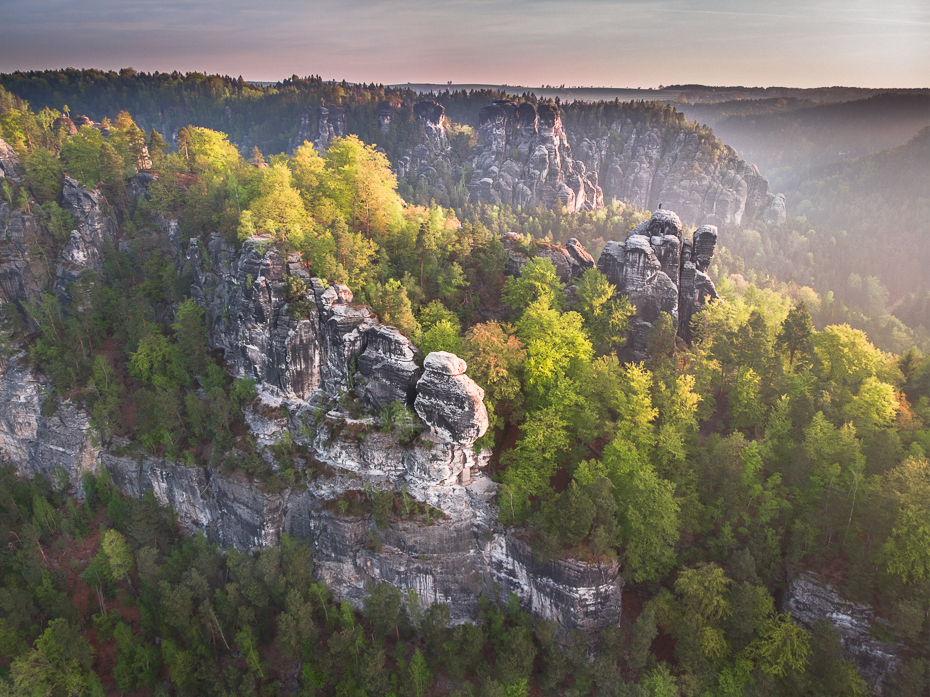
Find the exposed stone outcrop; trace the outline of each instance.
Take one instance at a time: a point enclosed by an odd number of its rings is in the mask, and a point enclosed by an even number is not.
[[[278,543],[283,533],[311,539],[317,573],[337,594],[359,605],[371,583],[384,582],[416,590],[422,603],[448,602],[455,622],[477,617],[479,593],[515,592],[532,612],[570,627],[590,628],[617,622],[623,580],[614,570],[572,561],[536,565],[528,549],[497,522],[496,485],[481,473],[491,454],[472,447],[489,426],[482,391],[466,374],[466,363],[453,354],[437,352],[426,357],[421,377],[415,347],[392,327],[381,326],[368,306],[356,304],[348,287],[311,278],[298,258],[287,258],[262,239],[247,240],[238,251],[215,234],[205,247],[191,239],[184,253],[176,222],[162,221],[168,243],[193,273],[192,295],[205,309],[210,346],[221,351],[235,374],[256,378],[258,399],[243,409],[259,455],[278,469],[271,448],[286,429],[307,450],[290,464],[299,472],[313,466],[318,474],[304,485],[273,494],[240,473],[178,463],[138,451],[118,438],[101,448],[84,411],[52,395],[48,381],[33,369],[14,361],[0,364],[0,456],[29,477],[41,474],[79,493],[82,474],[106,469],[120,491],[140,497],[149,491],[176,511],[182,525],[205,532],[212,541],[242,549]],[[333,502],[368,485],[397,492],[404,486],[408,496],[443,512],[429,524],[393,517],[387,530],[378,530],[370,514],[361,517],[339,516]],[[83,227],[79,235],[91,259],[101,258],[112,232],[93,194],[72,188],[69,205]],[[373,408],[399,397],[411,400],[424,424],[412,422],[402,443],[398,433],[384,432],[374,415],[359,415],[341,396],[351,388]]]
[[[476,619],[480,593],[515,592],[535,615],[560,622],[564,627],[589,629],[617,624],[623,583],[615,565],[590,565],[568,560],[538,565],[527,547],[496,522],[495,484],[475,469],[487,463],[487,454],[478,454],[455,443],[434,443],[421,439],[402,447],[393,435],[371,427],[370,420],[354,420],[334,411],[317,424],[314,405],[280,396],[280,389],[261,390],[262,403],[248,417],[256,432],[270,434],[288,427],[316,458],[332,466],[332,473],[314,478],[304,487],[272,493],[238,475],[229,476],[206,467],[192,467],[141,453],[125,454],[125,441],[103,451],[93,444],[86,415],[65,403],[48,417],[41,410],[47,384],[34,370],[13,362],[0,365],[0,453],[28,476],[43,474],[58,482],[61,474],[77,489],[82,473],[106,469],[115,485],[126,494],[140,497],[150,490],[163,505],[171,505],[183,526],[204,531],[211,540],[242,550],[279,543],[282,533],[310,539],[318,578],[326,581],[334,592],[359,606],[372,584],[382,582],[416,590],[422,604],[449,603],[453,622]],[[412,496],[444,511],[429,527],[421,521],[392,518],[387,529],[378,530],[371,517],[338,516],[332,503],[351,490],[359,494],[364,481],[379,489],[397,489],[403,481]],[[460,359],[452,357],[430,363],[445,379],[462,378]],[[372,536],[379,540],[380,550],[371,549]]]
[[[414,147],[406,149],[403,154],[395,163],[395,171],[398,177],[413,182],[420,179],[430,185],[440,185],[440,171],[450,172],[454,164],[451,160],[450,146],[445,124],[444,107],[433,100],[424,100],[413,105],[414,119],[424,128],[424,140]]]
[[[52,394],[52,385],[43,375],[21,363],[23,356],[18,356],[0,363],[0,461],[8,461],[30,477],[40,474],[57,484],[63,475],[72,487],[79,489],[81,477],[85,472],[96,471],[99,448],[92,437],[90,422],[86,414],[67,401],[61,403]]]
[[[699,134],[680,130],[670,138],[659,126],[643,125],[629,119],[612,123],[609,134],[599,138],[590,138],[576,133],[570,140],[580,161],[584,162],[588,170],[598,174],[605,198],[613,198],[655,211],[659,204],[676,211],[687,224],[712,224],[720,227],[740,225],[748,208],[760,218],[776,203],[776,197],[768,192],[768,183],[755,166],[745,162],[729,147],[722,154],[709,152]]]
[[[563,127],[558,107],[547,104],[536,105],[528,102],[517,104],[509,100],[500,100],[482,109],[479,114],[479,139],[478,152],[472,163],[473,173],[468,185],[473,199],[522,207],[553,207],[558,200],[568,211],[603,208],[603,196],[596,171],[588,172],[582,162],[575,160]]]
[[[50,271],[40,258],[33,253],[36,243],[44,235],[37,217],[16,209],[11,211],[7,203],[0,203],[0,302],[17,302],[37,298],[44,288],[45,282]]]
[[[627,295],[636,312],[631,324],[631,335],[626,349],[627,357],[634,361],[646,358],[645,333],[664,311],[670,315],[680,337],[687,342],[691,341],[691,318],[709,300],[717,298],[716,289],[706,273],[716,246],[717,227],[704,225],[694,233],[693,241],[682,239],[682,224],[677,214],[669,210],[659,209],[649,219],[631,229],[625,242],[609,241],[598,259],[598,268],[617,289],[619,293]]]
[[[55,291],[59,297],[67,296],[67,289],[86,269],[102,273],[104,256],[107,248],[113,246],[116,241],[117,225],[112,216],[102,206],[102,194],[97,190],[89,190],[72,178],[65,176],[62,194],[63,208],[77,220],[77,230],[72,230],[69,240],[60,254]]]
[[[406,404],[412,404],[415,397],[417,380],[422,372],[416,362],[420,352],[410,341],[394,327],[377,325],[368,331],[366,350],[357,359],[358,372],[365,382],[363,389],[367,406],[377,410],[385,407],[398,400]]]
[[[820,580],[814,574],[803,574],[789,581],[783,600],[783,610],[791,612],[793,618],[809,629],[820,619],[828,620],[839,636],[842,643],[844,657],[855,665],[858,671],[867,682],[873,695],[892,695],[889,682],[901,665],[898,657],[899,647],[878,641],[872,637],[871,627],[878,621],[871,607],[854,603],[845,599],[830,585]]]
[[[346,136],[347,128],[345,106],[329,104],[316,107],[316,130],[313,126],[310,111],[303,113],[296,134],[289,140],[287,152],[292,153],[306,141],[310,142],[319,153],[324,152],[334,138]]]
[[[483,401],[485,391],[465,374],[467,366],[464,360],[447,351],[431,352],[424,361],[424,372],[417,385],[417,394],[414,407],[419,416],[430,428],[430,434],[437,442],[456,444],[468,448],[486,432],[489,425],[488,414]]]
[[[533,240],[529,243],[533,256],[550,259],[561,282],[568,284],[583,275],[584,271],[595,266],[594,260],[576,238],[571,238],[565,247],[542,240]],[[511,276],[519,276],[523,267],[530,258],[524,250],[524,241],[518,233],[505,233],[501,238],[504,247],[508,254],[508,258],[505,262],[504,274]]]
[[[448,149],[449,145],[444,123],[445,108],[433,100],[426,100],[414,104],[413,109],[414,116],[424,129],[428,144],[434,152],[442,152]]]
[[[381,101],[377,111],[377,115],[381,132],[385,134],[389,132],[391,123],[396,112],[400,105],[396,102],[390,101]]]
[[[15,177],[15,167],[19,162],[17,154],[7,142],[0,138],[0,178],[10,177],[11,178]]]

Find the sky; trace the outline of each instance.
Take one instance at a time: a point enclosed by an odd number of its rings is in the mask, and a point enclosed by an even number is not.
[[[141,0],[0,0],[0,72],[70,67],[220,73],[263,82],[318,73],[324,78],[392,84],[405,82],[636,87],[682,84],[813,87],[840,85],[864,87],[930,87],[930,3],[926,0],[711,0],[700,2],[675,0]]]

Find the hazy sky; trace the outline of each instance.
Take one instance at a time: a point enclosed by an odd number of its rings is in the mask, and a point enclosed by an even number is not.
[[[544,84],[644,87],[676,83],[760,86],[797,86],[930,87],[930,2],[926,0],[711,0],[703,3],[672,0],[267,0],[0,0],[0,72],[63,67],[134,68],[141,70],[218,72],[253,80],[275,80],[295,74],[370,82],[473,82],[536,86]]]

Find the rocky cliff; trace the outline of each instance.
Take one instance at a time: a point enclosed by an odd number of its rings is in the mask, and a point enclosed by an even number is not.
[[[345,107],[330,104],[317,107],[315,111],[315,120],[311,115],[310,111],[304,112],[295,135],[288,143],[287,153],[292,153],[306,141],[310,142],[318,152],[324,152],[332,140],[337,137],[344,137],[347,133],[346,116]],[[390,115],[385,122],[390,124]],[[316,123],[314,128],[314,119]]]
[[[715,250],[718,232],[716,226],[704,225],[696,230],[692,240],[683,239],[681,221],[676,213],[661,208],[648,220],[630,230],[625,241],[609,241],[598,259],[598,268],[616,288],[618,292],[627,295],[635,310],[627,352],[632,360],[643,360],[646,356],[645,334],[662,312],[670,314],[678,335],[689,344],[691,340],[691,318],[708,301],[717,298],[715,285],[706,272]]]
[[[881,621],[875,616],[871,607],[850,602],[842,597],[833,587],[811,574],[802,574],[789,582],[783,600],[783,610],[791,613],[793,618],[809,629],[819,620],[825,618],[829,621],[839,636],[842,644],[844,657],[853,663],[869,685],[871,693],[877,696],[894,694],[889,681],[901,665],[897,655],[901,648],[873,639],[872,627]]]
[[[785,196],[768,192],[768,180],[727,146],[710,148],[705,136],[682,128],[669,129],[630,119],[617,120],[600,137],[566,128],[558,105],[499,100],[481,109],[478,115],[479,142],[466,162],[451,162],[442,118],[443,106],[431,100],[414,105],[414,116],[425,126],[426,142],[406,152],[395,164],[398,177],[423,176],[433,184],[429,169],[435,170],[437,156],[468,174],[467,184],[472,200],[526,207],[553,207],[558,200],[569,212],[602,208],[605,200],[615,199],[647,209],[669,208],[677,211],[686,225],[738,226],[754,219],[773,225],[786,222]]]
[[[105,469],[121,492],[138,497],[150,490],[163,504],[172,506],[184,526],[205,532],[212,541],[242,549],[277,543],[283,533],[312,539],[317,573],[337,594],[359,604],[372,583],[383,582],[416,590],[422,603],[448,602],[455,622],[476,618],[480,592],[516,593],[530,611],[569,627],[594,628],[619,622],[623,581],[617,564],[590,565],[570,560],[537,565],[526,545],[497,523],[496,485],[481,472],[490,455],[472,447],[489,426],[482,391],[467,375],[467,364],[455,355],[439,352],[425,357],[395,328],[381,325],[368,306],[355,303],[349,288],[309,278],[300,261],[286,258],[263,239],[248,240],[238,251],[215,235],[205,246],[192,239],[182,254],[177,225],[167,220],[164,227],[178,258],[193,270],[192,295],[205,307],[211,347],[223,352],[230,371],[258,382],[258,396],[244,414],[260,456],[278,468],[272,447],[287,431],[302,448],[292,465],[297,474],[294,487],[272,491],[239,473],[167,461],[118,438],[103,448],[93,432],[88,416],[76,405],[53,398],[48,380],[18,358],[0,363],[0,456],[28,476],[40,474],[79,492],[82,475]],[[82,268],[93,268],[115,231],[95,193],[74,187],[65,199],[79,222],[69,246],[87,250]],[[339,499],[368,500],[378,489],[414,503],[418,514],[400,512],[379,530],[368,504],[355,514],[337,512]],[[416,409],[411,438],[383,430],[376,410],[398,399]],[[18,295],[26,280],[11,267],[8,276]],[[301,286],[301,297],[286,295]]]
[[[18,157],[13,149],[7,142],[0,138],[0,178],[10,177],[11,178],[15,176],[15,167],[19,162]]]
[[[751,219],[762,218],[768,225],[785,223],[784,196],[769,193],[767,180],[760,174],[758,168],[740,159],[732,149],[726,148],[722,155],[711,153],[697,133],[680,130],[670,134],[655,126],[639,124],[627,119],[612,124],[607,135],[595,139],[576,133],[570,139],[578,158],[590,172],[597,172],[606,199],[614,198],[650,210],[656,210],[659,205],[677,211],[684,223],[694,225],[737,226]]]
[[[678,336],[689,345],[692,338],[691,318],[708,302],[718,298],[715,285],[706,272],[715,251],[718,233],[716,226],[704,225],[696,230],[691,240],[684,238],[682,224],[676,213],[661,208],[648,220],[631,229],[624,241],[611,240],[604,246],[596,265],[619,294],[627,296],[635,311],[624,356],[627,360],[640,361],[646,358],[645,334],[663,311],[670,315]],[[560,281],[568,286],[566,293],[571,301],[573,293],[573,284],[586,270],[595,266],[594,260],[577,239],[571,238],[565,247],[534,239],[530,252],[535,256],[547,258],[552,262]],[[508,276],[519,276],[529,257],[519,234],[509,233],[501,238],[507,254],[504,271]]]
[[[51,274],[53,261],[48,259],[37,244],[44,234],[37,217],[20,210],[10,210],[8,203],[0,203],[0,302],[16,302],[37,297],[43,290],[47,279]]]
[[[536,105],[528,102],[517,104],[509,100],[500,100],[482,109],[479,114],[479,144],[472,164],[473,170],[468,186],[473,199],[522,207],[553,207],[557,200],[571,212],[603,208],[603,193],[598,185],[597,170],[588,172],[584,163],[574,159],[557,106],[545,104]]]

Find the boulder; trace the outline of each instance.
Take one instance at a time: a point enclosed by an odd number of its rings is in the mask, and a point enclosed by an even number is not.
[[[571,238],[565,246],[569,254],[581,268],[582,275],[584,271],[595,267],[595,262],[593,258],[584,248],[576,238]]]
[[[430,353],[424,361],[424,371],[416,386],[417,395],[414,404],[415,411],[430,429],[431,438],[441,443],[456,444],[465,447],[470,446],[487,431],[489,423],[487,410],[483,402],[485,392],[465,374],[466,364],[462,359],[451,353],[441,351]]]
[[[410,340],[393,327],[378,325],[369,330],[367,336],[367,345],[357,362],[358,373],[365,380],[363,391],[366,403],[372,410],[380,410],[398,400],[405,404],[412,404],[415,396],[416,383],[422,372],[415,360],[421,354]]]

